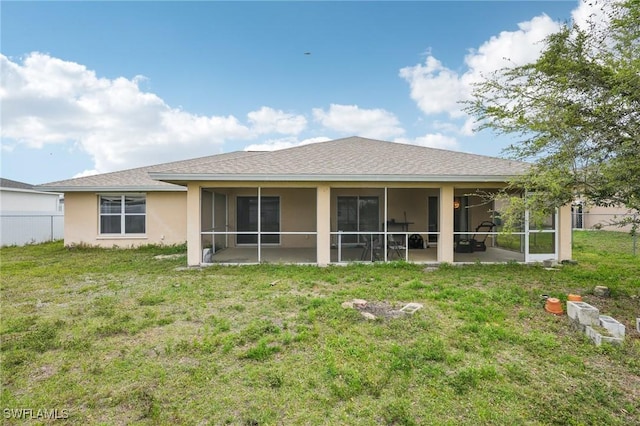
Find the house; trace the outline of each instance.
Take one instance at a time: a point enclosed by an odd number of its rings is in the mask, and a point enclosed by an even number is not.
[[[27,183],[0,178],[0,245],[20,245],[35,242],[42,242],[62,238],[63,230],[63,201],[62,194],[42,191]]]
[[[26,183],[3,178],[0,178],[0,209],[3,213],[8,212],[28,211],[33,212],[55,212],[63,210],[63,198],[61,198],[61,194],[41,191],[36,189],[34,185]]]
[[[613,231],[626,232],[628,233],[632,231],[632,223],[623,224],[624,219],[630,220],[638,216],[632,210],[623,206],[598,206],[579,200],[572,205],[573,219],[573,229],[596,230],[603,229]]]
[[[496,206],[485,201],[481,194],[502,188],[510,177],[524,172],[529,165],[521,162],[465,153],[354,137],[268,152],[235,152],[51,183],[40,189],[66,193],[65,244],[87,244],[100,246],[187,243],[189,266],[210,263],[296,262],[323,265],[342,262],[402,259],[413,262],[539,261],[549,259],[570,259],[571,215],[570,206],[560,209],[543,230],[526,226],[517,232],[506,235],[499,233],[499,227],[479,228],[481,224],[499,222]],[[473,241],[477,250],[458,250]]]

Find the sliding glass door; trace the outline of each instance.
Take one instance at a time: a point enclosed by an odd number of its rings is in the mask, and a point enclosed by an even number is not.
[[[258,220],[258,197],[250,196],[239,196],[237,199],[237,232],[254,232],[257,234],[237,234],[237,244],[257,244]],[[261,244],[279,244],[280,242],[280,225],[280,197],[261,197],[260,211],[261,219]],[[276,232],[276,234],[269,234],[269,232]]]
[[[354,232],[379,231],[379,201],[378,197],[350,196],[339,196],[337,199],[337,222],[338,230],[346,233]],[[343,236],[342,243],[349,243],[353,244],[364,241],[364,237],[352,234]]]

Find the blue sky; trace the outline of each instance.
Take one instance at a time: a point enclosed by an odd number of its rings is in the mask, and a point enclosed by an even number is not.
[[[469,86],[483,74],[509,64],[535,60],[542,46],[538,41],[564,23],[589,14],[578,1],[311,2],[1,2],[2,177],[37,184],[79,176],[244,149],[275,149],[354,135],[497,156],[507,144],[506,138],[497,138],[487,132],[472,134],[473,123],[460,109],[459,101],[469,98]]]

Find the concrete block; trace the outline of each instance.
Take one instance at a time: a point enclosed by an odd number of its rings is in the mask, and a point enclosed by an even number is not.
[[[606,329],[612,336],[624,339],[625,335],[625,326],[613,318],[609,316],[604,315],[600,315],[599,319],[600,321],[600,325]]]
[[[570,318],[578,322],[583,325],[600,325],[599,314],[599,310],[591,305],[584,302],[578,302],[568,301],[567,304],[567,313]]]
[[[202,258],[202,262],[205,263],[212,263],[212,258],[213,254],[211,248],[205,248],[204,250],[203,248]]]
[[[636,327],[639,334],[640,332],[640,318],[636,318]]]
[[[419,309],[423,308],[423,304],[413,302],[406,305],[400,309],[401,312],[405,312],[411,314],[415,313]]]
[[[601,346],[603,342],[604,343],[615,344],[620,345],[624,342],[622,338],[609,336],[604,336],[590,326],[586,326],[585,333],[597,346]]]
[[[609,297],[610,295],[610,290],[608,287],[604,286],[596,286],[594,289],[594,294],[595,296],[604,297]]]

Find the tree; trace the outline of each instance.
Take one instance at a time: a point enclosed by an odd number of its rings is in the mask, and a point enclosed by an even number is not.
[[[474,87],[472,100],[467,102],[465,110],[479,121],[479,129],[491,129],[497,133],[515,136],[518,140],[505,151],[513,158],[533,162],[529,172],[512,180],[504,193],[518,189],[533,194],[513,205],[538,212],[541,218],[559,207],[580,198],[597,205],[624,205],[635,213],[635,217],[624,222],[634,222],[633,234],[640,224],[640,105],[640,0],[624,0],[600,5],[607,17],[604,26],[592,21],[587,28],[567,24],[558,32],[545,39],[542,53],[537,62],[500,70],[488,76]],[[505,218],[512,223],[518,215],[512,212]]]

